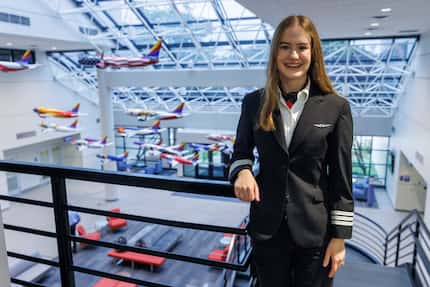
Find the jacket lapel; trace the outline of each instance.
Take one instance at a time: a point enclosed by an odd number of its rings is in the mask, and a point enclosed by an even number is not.
[[[278,108],[274,110],[272,116],[274,121],[275,127],[275,131],[273,131],[276,140],[285,152],[288,154],[288,150],[285,139],[285,136],[283,123],[281,115],[279,108]]]
[[[293,136],[290,143],[289,149],[289,153],[292,154],[303,141],[315,121],[315,115],[319,105],[324,101],[324,95],[321,95],[321,92],[313,85],[311,85],[309,97],[305,105],[301,115],[294,130]]]

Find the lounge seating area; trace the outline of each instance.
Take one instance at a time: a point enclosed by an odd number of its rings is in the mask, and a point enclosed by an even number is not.
[[[128,240],[124,238],[120,238],[124,245],[149,248],[160,251],[171,251],[180,241],[182,237],[182,234],[176,230],[168,227],[162,226],[149,225],[144,228],[134,235]],[[107,255],[117,259],[130,262],[134,270],[135,263],[146,265],[150,267],[151,273],[155,267],[160,267],[166,260],[166,258],[136,252],[116,250],[110,250]]]
[[[87,233],[85,229],[82,224],[78,224],[76,229],[79,236],[86,239],[95,240],[100,240],[101,237],[100,232],[93,232]],[[80,247],[83,248],[84,248],[91,245],[88,244],[83,242],[80,242]]]
[[[106,217],[106,218],[108,225],[109,228],[113,231],[115,231],[124,227],[128,225],[127,220],[121,218],[109,217],[110,216]],[[121,213],[120,212],[120,208],[114,208],[110,210],[113,212]]]
[[[360,201],[364,201],[368,207],[372,207],[375,205],[376,201],[375,193],[373,184],[370,183],[370,179],[367,177],[364,178],[358,181],[353,182],[353,195],[354,199]]]
[[[226,260],[230,245],[230,243],[233,237],[233,234],[228,233],[224,233],[224,236],[220,239],[220,243],[225,247],[221,249],[220,248],[216,248],[211,251],[208,256],[208,259],[216,261],[224,261]]]

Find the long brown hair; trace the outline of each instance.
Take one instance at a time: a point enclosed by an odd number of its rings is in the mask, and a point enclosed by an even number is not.
[[[311,63],[308,71],[308,75],[313,85],[315,85],[324,93],[336,93],[326,73],[324,63],[322,50],[319,35],[313,23],[308,17],[300,15],[293,15],[286,18],[277,26],[272,40],[270,53],[267,68],[267,78],[265,88],[265,93],[263,105],[260,112],[258,124],[264,131],[271,131],[275,129],[275,127],[272,116],[273,111],[279,105],[279,93],[280,77],[276,61],[278,54],[281,37],[284,31],[288,28],[297,25],[304,29],[311,39]]]

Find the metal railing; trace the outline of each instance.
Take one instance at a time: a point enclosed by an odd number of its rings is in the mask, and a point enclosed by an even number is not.
[[[423,287],[430,287],[430,233],[421,216],[416,210],[413,210],[396,226],[388,233],[379,224],[363,215],[355,212],[355,218],[353,235],[352,239],[347,242],[348,245],[357,250],[374,263],[392,267],[403,266],[407,266],[410,273],[411,278],[416,286]]]
[[[417,210],[413,210],[391,231],[387,234],[386,243],[386,255],[384,259],[384,265],[391,266],[408,266],[412,279],[417,286],[422,287],[426,287],[430,286],[430,233],[420,214]]]
[[[57,167],[53,165],[8,161],[0,161],[0,170],[3,171],[39,175],[50,177],[52,190],[52,203],[37,200],[14,197],[6,195],[0,195],[0,199],[19,203],[53,208],[56,232],[53,232],[8,224],[4,224],[4,229],[39,235],[56,239],[58,252],[58,261],[43,259],[14,252],[8,251],[8,256],[53,266],[59,268],[61,287],[75,287],[74,271],[146,286],[169,286],[162,284],[105,272],[85,267],[78,266],[73,264],[71,242],[75,241],[93,245],[153,255],[175,260],[234,270],[245,271],[249,267],[251,248],[244,228],[237,228],[177,221],[102,210],[78,206],[68,204],[67,199],[66,179],[70,179],[91,182],[161,189],[171,191],[229,197],[234,197],[232,186],[226,182],[181,178],[150,175],[132,175],[125,173],[75,168]],[[169,252],[160,251],[155,249],[122,245],[102,240],[93,240],[75,236],[69,234],[68,210],[84,213],[121,218],[136,221],[176,227],[234,234],[236,238],[231,246],[227,261],[223,262]],[[42,285],[11,278],[11,282],[25,286],[44,286]],[[242,256],[233,248],[241,248]],[[224,286],[228,283],[227,277]]]

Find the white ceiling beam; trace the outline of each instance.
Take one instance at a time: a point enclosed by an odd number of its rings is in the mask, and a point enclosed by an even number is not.
[[[100,72],[105,74],[108,85],[113,88],[122,86],[149,87],[157,86],[162,87],[192,87],[196,86],[201,87],[209,86],[236,87],[263,87],[266,79],[266,69],[262,68],[242,70],[244,69],[237,69],[197,70],[199,69],[187,70],[186,69],[180,70],[123,70],[115,71],[104,70]]]

